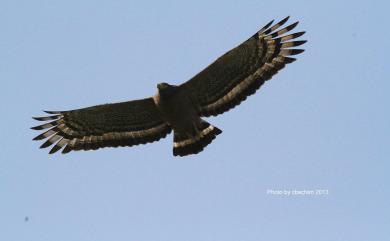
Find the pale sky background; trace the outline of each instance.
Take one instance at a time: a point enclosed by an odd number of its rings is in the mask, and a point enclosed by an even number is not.
[[[389,184],[390,152],[390,118],[389,105],[390,77],[389,54],[390,35],[388,15],[389,4],[384,1],[144,1],[48,1],[38,0],[30,1],[0,0],[0,13],[1,146],[0,157],[0,241],[85,241],[122,240],[151,241],[343,241],[387,241],[390,234]],[[38,124],[30,116],[41,116],[43,109],[65,110],[146,97],[155,94],[157,82],[180,83],[187,80],[222,54],[246,39],[272,19],[280,19],[291,14],[291,21],[300,20],[297,31],[308,31],[303,39],[309,40],[298,61],[288,66],[239,107],[222,116],[207,119],[224,132],[199,155],[182,158],[172,157],[172,136],[156,143],[132,148],[106,149],[93,152],[74,152],[67,155],[50,155],[31,139],[39,133],[28,128]],[[329,196],[273,196],[266,193],[267,189],[329,189]]]

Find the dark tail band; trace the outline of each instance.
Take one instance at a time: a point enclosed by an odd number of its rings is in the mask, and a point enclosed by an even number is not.
[[[174,135],[174,139],[173,156],[184,156],[192,154],[196,154],[200,152],[209,144],[214,140],[216,136],[222,133],[220,129],[210,124],[203,120],[201,123],[200,129],[194,136],[190,137],[181,134],[175,131]]]

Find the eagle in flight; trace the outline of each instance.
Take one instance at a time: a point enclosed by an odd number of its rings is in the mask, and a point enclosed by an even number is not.
[[[48,139],[40,147],[45,148],[54,144],[49,153],[54,153],[62,149],[62,153],[79,150],[94,150],[105,147],[131,146],[153,142],[165,137],[173,130],[174,134],[173,156],[183,156],[199,153],[223,131],[205,121],[201,117],[215,116],[223,113],[238,105],[248,97],[256,92],[264,82],[268,80],[287,64],[297,60],[291,56],[301,53],[305,50],[292,48],[304,44],[306,40],[295,40],[306,32],[300,32],[285,34],[297,26],[298,22],[282,27],[287,22],[289,17],[286,18],[275,24],[271,21],[246,41],[226,53],[187,82],[177,86],[164,83],[157,84],[157,93],[152,97],[120,103],[107,104],[67,111],[45,111],[49,116],[32,118],[46,123],[31,128],[35,130],[49,129],[32,139],[37,140]]]

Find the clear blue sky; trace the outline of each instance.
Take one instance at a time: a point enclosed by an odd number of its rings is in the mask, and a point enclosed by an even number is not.
[[[288,241],[388,240],[390,221],[389,199],[390,137],[390,84],[388,11],[390,7],[386,1],[202,1],[138,1],[54,1],[44,0],[27,1],[1,0],[0,5],[0,78],[1,82],[0,217],[0,240],[15,241],[94,241],[114,240],[161,241]],[[246,39],[271,19],[280,19],[291,14],[291,21],[300,20],[297,31],[307,30],[305,53],[299,56],[299,60],[282,71],[239,107],[222,116],[208,120],[224,131],[202,154],[185,158],[173,158],[172,153],[172,136],[147,146],[52,155],[38,148],[41,143],[30,141],[38,133],[28,128],[37,124],[30,117],[42,115],[41,109],[63,110],[153,96],[158,82],[180,83],[187,80],[219,56]],[[279,196],[267,194],[267,189],[329,189],[329,196]]]

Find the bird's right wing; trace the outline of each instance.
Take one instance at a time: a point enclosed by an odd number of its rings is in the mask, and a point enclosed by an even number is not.
[[[104,147],[131,146],[156,141],[164,137],[171,132],[171,127],[162,119],[158,110],[152,98],[143,99],[119,103],[102,105],[68,111],[59,112],[47,111],[51,116],[33,118],[39,121],[50,121],[50,122],[31,128],[37,130],[50,129],[34,138],[36,140],[49,139],[40,147],[43,148],[55,144],[49,153],[53,153],[65,147],[61,153],[67,153],[73,150],[93,150]]]
[[[304,34],[304,31],[282,36],[297,26],[298,22],[292,24],[286,27],[279,29],[288,19],[288,17],[272,26],[272,21],[265,26],[250,38],[235,48],[223,55],[210,65],[191,79],[180,86],[181,89],[191,95],[199,110],[198,111],[201,116],[217,115],[229,110],[239,104],[250,95],[254,94],[260,86],[288,64],[296,60],[296,59],[289,56],[303,52],[303,49],[296,49],[292,48],[303,44],[307,41],[300,41],[294,40]]]

